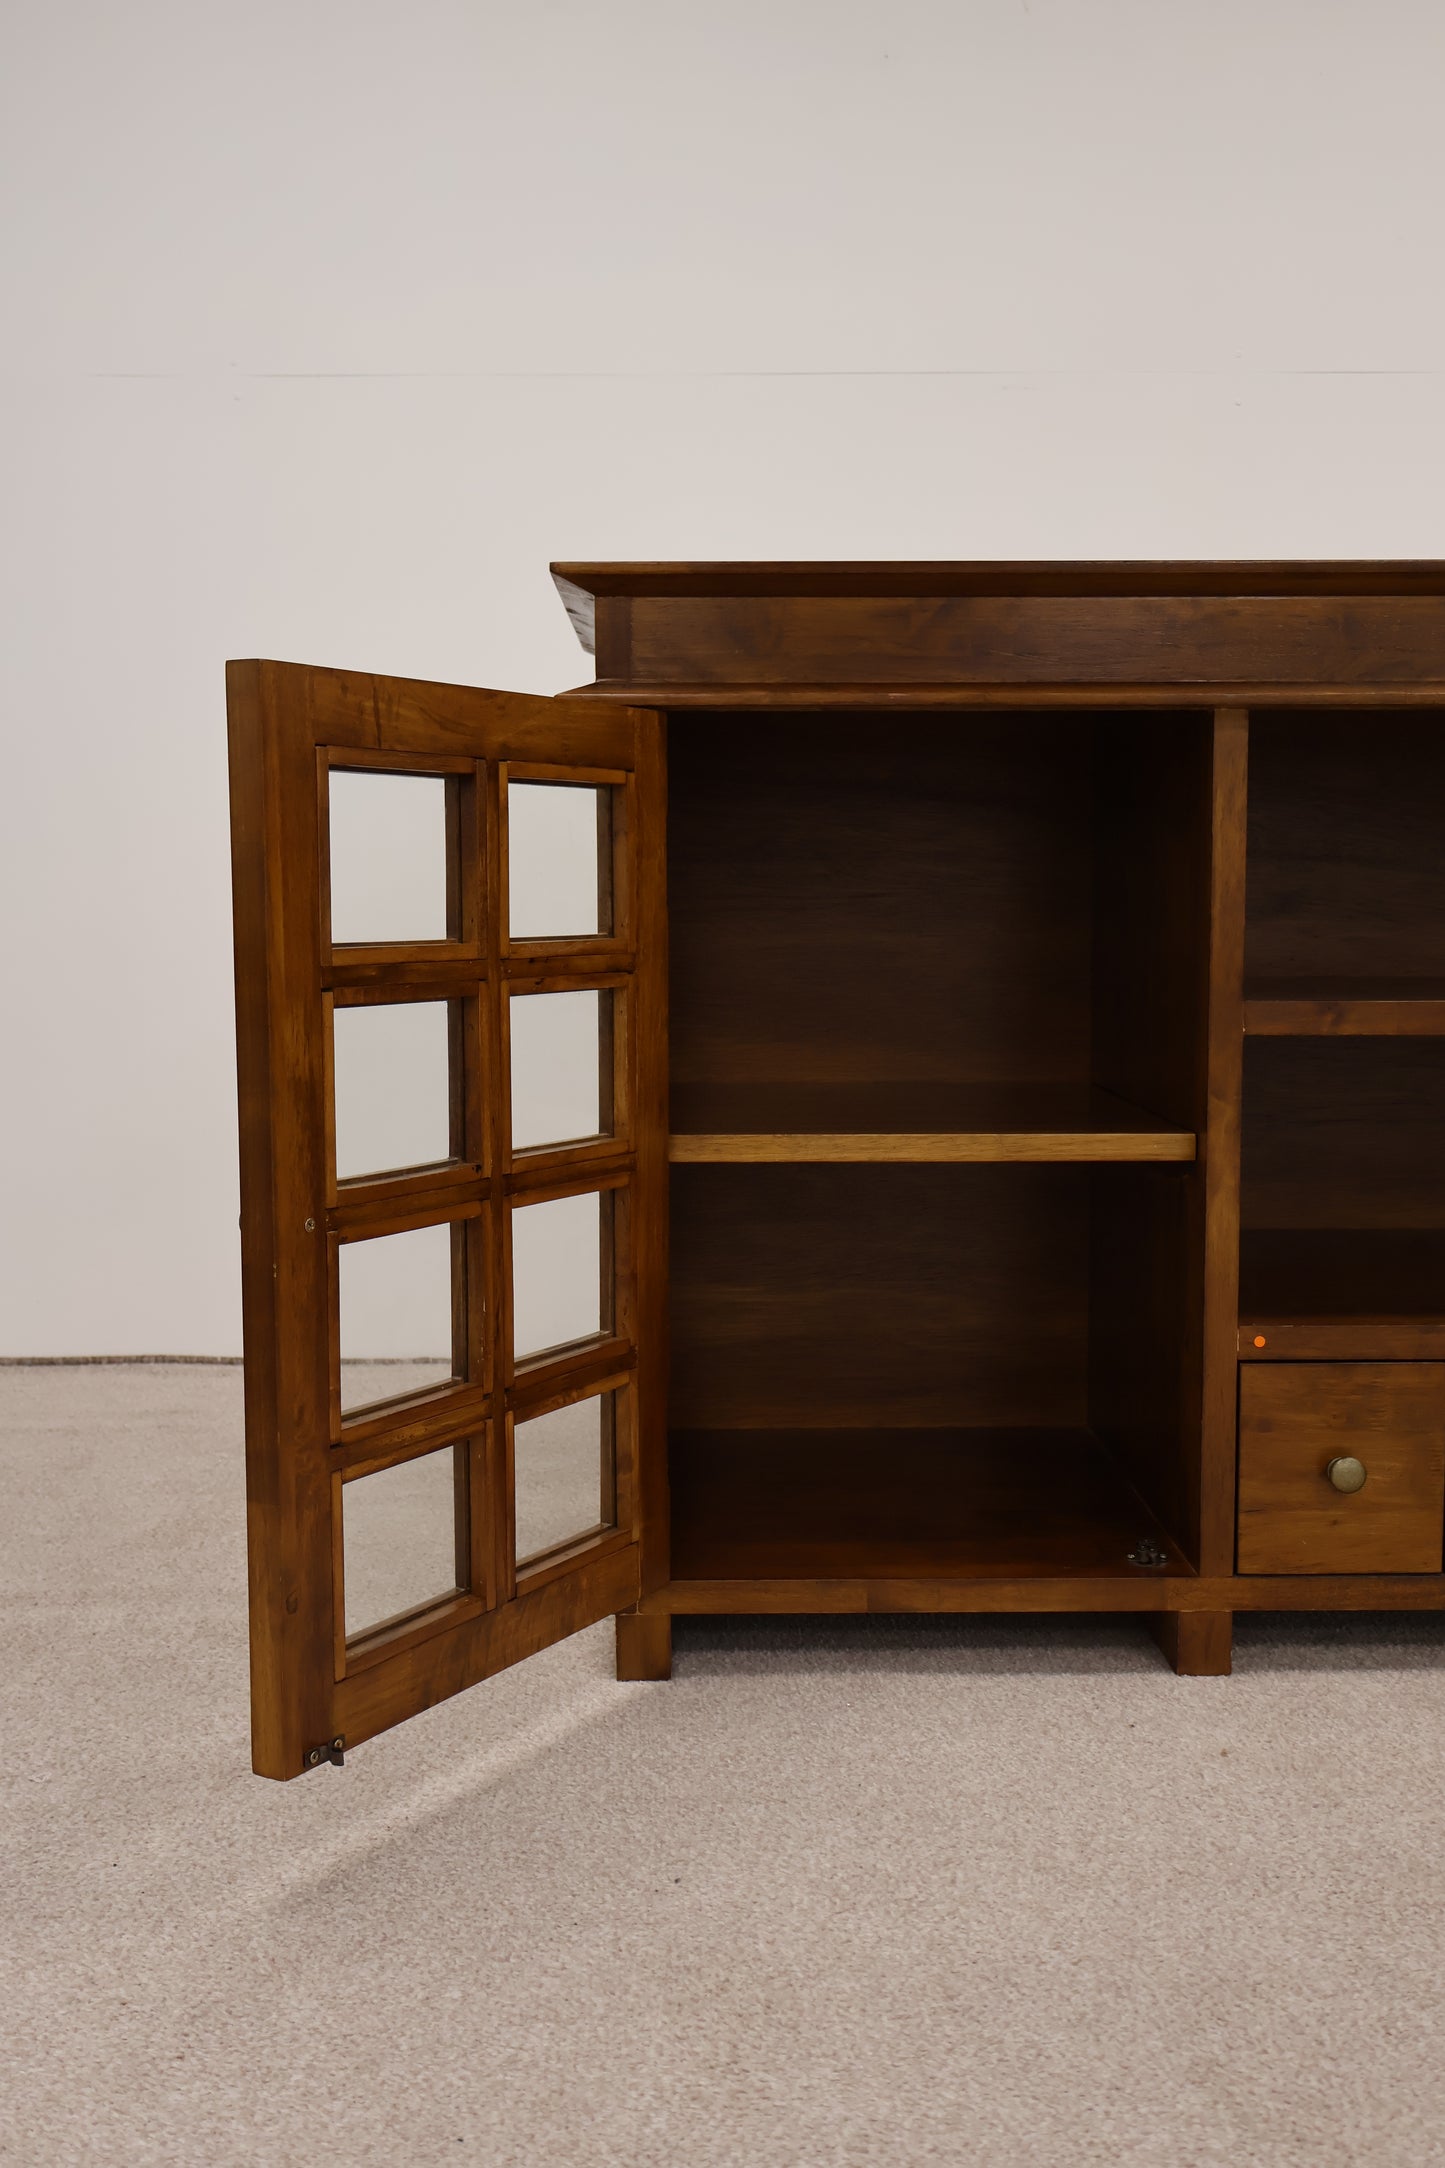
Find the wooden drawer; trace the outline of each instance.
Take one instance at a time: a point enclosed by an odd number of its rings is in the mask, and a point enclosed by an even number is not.
[[[1445,1362],[1246,1363],[1240,1373],[1238,1569],[1241,1573],[1438,1572],[1441,1568],[1445,1502]],[[1357,1459],[1367,1471],[1363,1487],[1347,1494],[1335,1488],[1326,1470],[1336,1457]]]

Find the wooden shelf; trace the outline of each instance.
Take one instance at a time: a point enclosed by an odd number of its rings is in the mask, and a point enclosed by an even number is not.
[[[1241,1239],[1239,1354],[1247,1360],[1421,1360],[1445,1357],[1445,1233],[1432,1230],[1262,1230],[1247,1230]]]
[[[731,1085],[673,1085],[669,1156],[673,1162],[1191,1162],[1196,1156],[1195,1132],[1171,1128],[1123,1100],[1087,1087],[1070,1085],[913,1083],[815,1084],[762,1083]]]
[[[1193,1570],[1088,1430],[1020,1429],[681,1431],[671,1436],[672,1570],[674,1582],[853,1576],[1011,1578],[1045,1575],[1071,1580],[1136,1576],[1142,1582]],[[1132,1567],[1128,1555],[1146,1535],[1159,1545],[1167,1562],[1159,1568]]]
[[[1246,987],[1243,1028],[1248,1035],[1300,1037],[1339,1036],[1437,1036],[1445,1034],[1445,979],[1325,979],[1253,981]]]

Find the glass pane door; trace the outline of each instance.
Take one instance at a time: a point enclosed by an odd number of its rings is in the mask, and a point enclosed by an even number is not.
[[[587,1622],[633,1606],[639,1588],[642,1402],[660,1439],[660,1402],[638,1334],[639,1316],[660,1314],[664,1166],[660,940],[651,966],[636,939],[642,913],[662,906],[639,887],[638,832],[662,796],[658,724],[651,715],[272,664],[241,664],[230,675],[256,1768],[292,1776]],[[648,1018],[654,1069],[643,1072],[638,1033]],[[639,1258],[653,1258],[647,1302],[639,1298]],[[651,1118],[638,1126],[640,1078]]]

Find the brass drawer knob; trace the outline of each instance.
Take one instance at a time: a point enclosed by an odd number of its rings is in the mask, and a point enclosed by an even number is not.
[[[1330,1460],[1325,1471],[1327,1478],[1337,1491],[1347,1494],[1357,1492],[1366,1484],[1368,1470],[1360,1460],[1352,1456],[1340,1456]]]

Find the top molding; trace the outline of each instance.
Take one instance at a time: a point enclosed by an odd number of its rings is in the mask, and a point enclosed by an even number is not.
[[[864,700],[912,705],[1017,704],[1024,696],[1118,702],[1226,700],[1368,704],[1445,703],[1445,561],[1305,561],[709,563],[552,565],[553,576],[583,646],[598,658],[593,697],[677,705],[838,705]]]

